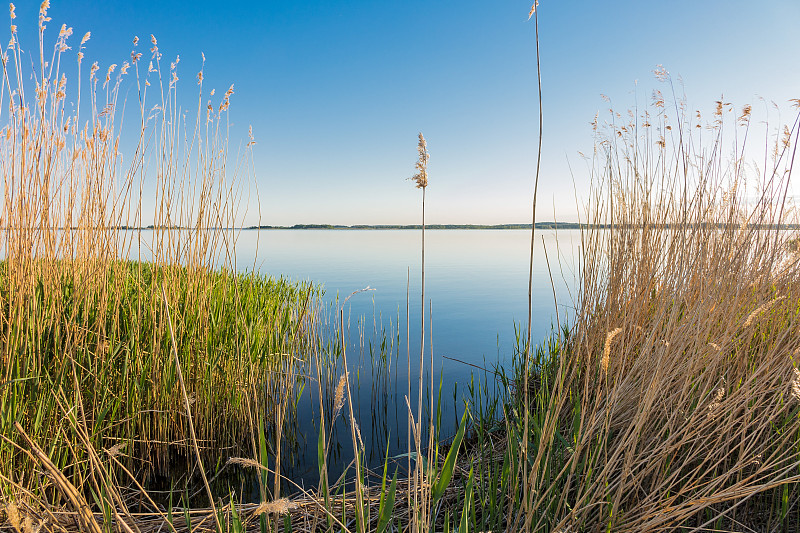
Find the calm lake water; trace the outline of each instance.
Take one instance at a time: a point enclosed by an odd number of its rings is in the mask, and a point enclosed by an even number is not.
[[[416,415],[420,348],[420,254],[421,234],[420,230],[241,230],[224,232],[226,239],[235,240],[235,269],[258,272],[295,281],[310,281],[325,288],[321,316],[330,336],[337,330],[337,309],[348,296],[367,287],[373,290],[354,294],[344,305],[348,363],[355,413],[363,441],[368,467],[379,469],[388,453],[400,468],[407,464],[408,376],[410,363],[412,390],[408,402]],[[426,352],[423,382],[430,384],[430,352],[432,344],[434,381],[441,384],[441,436],[454,435],[472,382],[488,383],[490,388],[499,385],[492,371],[499,366],[509,366],[517,344],[515,326],[524,337],[527,309],[530,238],[529,230],[427,230],[426,235]],[[549,338],[559,318],[561,325],[569,323],[573,312],[580,238],[579,230],[548,231],[537,231],[533,291],[533,336],[535,345]],[[295,414],[287,422],[283,474],[308,488],[318,483],[319,390],[315,381],[305,380]],[[329,477],[332,481],[345,471],[353,457],[351,433],[346,417],[340,414],[333,428],[329,461]],[[129,258],[151,259],[153,231],[126,233]],[[335,378],[344,374],[344,368],[333,368]],[[386,356],[383,364],[377,363],[381,353]],[[304,369],[310,375],[315,375],[315,369]],[[136,249],[141,238],[141,256]]]
[[[527,321],[527,302],[530,232],[525,230],[427,230],[426,235],[426,305],[432,313],[434,352],[483,366],[483,360],[503,362],[515,345],[514,324]],[[297,280],[308,280],[324,286],[327,299],[334,301],[338,295],[341,300],[355,291],[368,287],[375,290],[354,295],[345,306],[346,317],[367,316],[370,322],[396,320],[399,313],[405,338],[407,284],[410,280],[411,339],[417,339],[420,307],[420,232],[416,230],[253,230],[241,232],[236,243],[237,267]],[[545,259],[542,236],[546,247],[562,318],[571,311],[579,235],[576,230],[537,232],[533,300],[533,329],[535,338],[547,336],[556,319],[553,292]],[[419,340],[411,350],[418,350]]]
[[[407,434],[408,346],[411,352],[412,408],[416,412],[420,332],[420,230],[249,230],[240,232],[236,244],[237,267],[296,280],[309,280],[325,286],[325,298],[331,310],[353,292],[368,287],[375,290],[356,294],[344,306],[345,322],[349,327],[348,358],[356,412],[370,467],[382,465],[388,443],[390,458],[407,452]],[[525,230],[427,230],[426,235],[426,307],[431,316],[426,326],[425,383],[429,383],[429,353],[432,338],[434,378],[442,381],[442,435],[454,434],[471,379],[494,381],[492,374],[476,370],[509,364],[516,345],[515,324],[524,332],[527,315],[527,303],[530,232]],[[549,337],[556,324],[555,291],[560,322],[567,323],[572,315],[579,240],[578,230],[537,231],[533,299],[533,336],[536,343]],[[288,476],[309,486],[317,482],[316,446],[318,433],[314,430],[318,400],[315,386],[307,385],[301,398],[296,419],[300,437],[293,452],[296,467],[285,470]],[[350,430],[341,416],[335,428],[330,479],[335,479],[353,458]],[[374,364],[368,346],[379,352],[382,330],[387,331],[392,349],[388,380],[384,375],[379,383],[373,382]],[[410,312],[410,343],[406,343],[407,292]],[[544,258],[546,248],[550,271]]]

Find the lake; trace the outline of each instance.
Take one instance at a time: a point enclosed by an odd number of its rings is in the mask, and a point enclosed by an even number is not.
[[[382,465],[388,442],[390,458],[407,452],[407,433],[408,347],[411,353],[412,409],[416,410],[420,331],[420,230],[246,230],[239,232],[236,244],[237,269],[262,272],[295,280],[309,280],[324,286],[329,316],[348,295],[367,287],[375,290],[354,294],[344,307],[345,325],[349,326],[348,357],[356,412],[370,467]],[[454,434],[471,378],[493,381],[492,375],[481,372],[475,367],[490,369],[510,362],[516,343],[515,324],[524,335],[526,321],[530,240],[530,230],[427,230],[426,234],[425,297],[430,319],[426,318],[426,382],[432,340],[434,381],[442,380],[442,435]],[[557,323],[554,290],[561,324],[567,323],[572,315],[580,235],[578,230],[537,231],[533,291],[533,336],[535,344],[549,337]],[[318,400],[315,386],[307,386],[299,403],[296,422],[301,437],[292,453],[298,466],[284,471],[289,477],[310,484],[317,482],[316,433],[304,430],[314,426]],[[330,478],[335,479],[353,458],[350,431],[341,416],[335,429],[340,442],[334,442]],[[388,378],[383,376],[380,385],[373,382],[374,365],[368,345],[378,352],[382,330],[387,332],[392,354]],[[410,343],[406,344],[406,315],[408,294],[410,318]],[[551,267],[548,272],[545,250]]]
[[[359,230],[266,229],[223,231],[223,239],[236,242],[231,268],[322,285],[325,291],[319,314],[323,335],[334,336],[338,327],[338,310],[343,306],[348,362],[355,414],[365,447],[367,467],[381,467],[386,456],[399,458],[408,452],[408,411],[406,396],[416,416],[420,349],[420,258],[421,230]],[[480,382],[492,389],[500,385],[492,371],[499,366],[509,367],[517,345],[517,337],[524,338],[526,328],[530,242],[530,230],[437,230],[426,230],[425,280],[426,334],[424,384],[430,385],[430,355],[433,348],[434,395],[441,379],[441,437],[454,435],[471,387]],[[537,230],[533,278],[532,331],[535,346],[549,338],[559,324],[568,324],[573,316],[580,237],[580,230]],[[303,387],[297,406],[287,422],[283,474],[301,485],[314,486],[318,482],[319,388],[313,378],[297,385]],[[328,477],[335,481],[353,459],[351,432],[345,416],[341,414],[333,427]],[[132,246],[122,255],[150,261],[155,231],[123,231],[123,240]],[[186,235],[186,230],[179,230],[170,237],[174,245]],[[338,365],[332,369],[333,384],[345,371]],[[316,376],[316,367],[301,370],[308,376]],[[397,465],[407,464],[407,459],[398,459]],[[412,391],[409,397],[409,371]],[[273,423],[267,414],[266,425]],[[431,405],[426,396],[424,406]]]

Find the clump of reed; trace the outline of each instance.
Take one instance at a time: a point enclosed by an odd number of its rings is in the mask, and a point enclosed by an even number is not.
[[[593,188],[585,213],[580,262],[580,290],[575,323],[532,358],[530,404],[522,393],[524,365],[520,361],[517,377],[507,383],[515,393],[505,399],[503,442],[484,431],[477,457],[492,456],[496,464],[479,476],[476,529],[508,528],[531,531],[653,531],[730,529],[738,524],[795,530],[800,522],[800,420],[796,386],[800,348],[800,273],[793,245],[799,228],[789,189],[797,146],[798,122],[766,131],[767,153],[761,155],[762,165],[746,163],[748,137],[753,136],[750,105],[735,113],[732,105],[719,100],[708,122],[671,93],[672,102],[657,90],[650,105],[623,115],[611,111],[606,125],[596,124],[597,140],[591,162]],[[656,76],[671,90],[671,77],[660,68]],[[527,442],[527,458],[517,451]],[[496,492],[505,493],[498,505]]]
[[[22,434],[42,448],[54,467],[95,506],[120,507],[122,487],[162,475],[182,460],[184,473],[194,471],[192,443],[212,465],[221,455],[252,451],[251,443],[242,439],[262,417],[272,438],[281,443],[284,413],[291,404],[297,361],[309,344],[308,325],[319,291],[314,287],[241,271],[233,249],[243,214],[238,212],[247,183],[247,150],[234,168],[229,168],[228,116],[233,86],[213,105],[199,70],[196,121],[186,125],[178,101],[178,57],[167,68],[155,37],[151,36],[148,55],[134,38],[130,60],[101,69],[96,62],[86,69],[84,52],[92,37],[87,33],[76,47],[71,41],[72,29],[62,25],[51,51],[46,45],[49,1],[39,8],[39,48],[34,68],[18,37],[15,6],[11,5],[11,42],[2,55],[3,78],[0,93],[0,170],[5,191],[0,216],[0,308],[3,314],[0,329],[0,487],[3,493],[41,498],[57,507],[65,496],[41,471]],[[122,102],[126,88],[132,86],[135,102]],[[133,126],[133,136],[121,128],[122,119]],[[187,394],[180,388],[181,370]]]

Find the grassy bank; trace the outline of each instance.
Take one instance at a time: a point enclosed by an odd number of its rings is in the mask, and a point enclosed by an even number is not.
[[[12,425],[17,420],[32,438],[48,445],[51,461],[79,487],[86,481],[90,465],[74,447],[77,422],[87,431],[88,442],[98,450],[112,449],[120,453],[122,464],[142,479],[174,469],[177,454],[185,456],[189,438],[177,369],[179,363],[191,401],[197,440],[216,460],[222,448],[235,455],[251,447],[240,436],[251,427],[247,406],[258,412],[275,412],[285,395],[282,378],[275,376],[287,367],[286,359],[306,348],[305,327],[317,294],[313,288],[251,274],[191,271],[184,267],[164,267],[122,261],[93,266],[97,269],[82,276],[75,265],[57,262],[36,278],[32,292],[25,294],[11,283],[8,261],[0,264],[0,289],[6,321],[2,336],[4,372],[0,406],[3,434],[12,438],[0,444],[0,472],[15,473],[14,481],[26,487],[34,484],[32,462],[13,445],[18,442]],[[174,357],[162,287],[166,292],[178,358]],[[86,283],[88,276],[102,283]]]

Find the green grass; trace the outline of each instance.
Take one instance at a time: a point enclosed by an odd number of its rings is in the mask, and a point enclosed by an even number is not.
[[[10,283],[7,262],[0,263],[0,295],[6,324],[2,331],[4,373],[0,390],[0,431],[10,439],[0,443],[0,472],[17,473],[16,482],[32,487],[34,470],[26,455],[11,445],[18,440],[12,425],[17,420],[35,440],[47,446],[56,465],[67,472],[78,487],[89,474],[89,465],[70,439],[75,434],[65,413],[73,413],[86,427],[91,444],[99,451],[123,444],[122,463],[138,475],[163,474],[177,455],[184,454],[189,444],[183,402],[178,385],[161,288],[165,287],[176,337],[178,355],[190,397],[197,436],[210,461],[217,461],[220,449],[233,456],[251,448],[241,437],[251,431],[247,410],[275,412],[286,393],[281,384],[288,360],[299,356],[308,346],[306,326],[320,291],[315,287],[255,274],[191,271],[183,267],[157,267],[150,264],[117,261],[104,266],[103,284],[84,284],[72,265],[60,262],[46,268],[50,279],[37,279],[33,293],[22,294]]]

